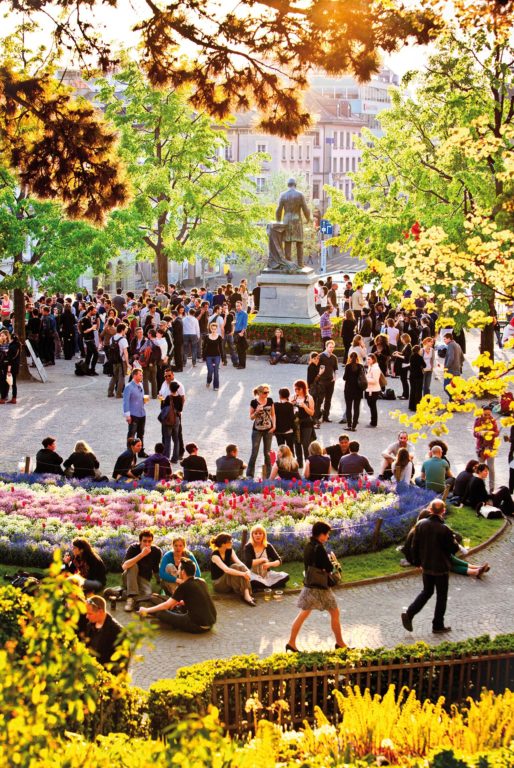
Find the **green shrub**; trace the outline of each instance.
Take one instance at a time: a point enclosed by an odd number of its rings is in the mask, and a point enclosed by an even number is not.
[[[31,602],[31,598],[16,588],[10,585],[0,587],[0,647],[4,647],[7,641],[15,644],[14,652],[17,656],[21,656],[25,651],[26,645],[23,639],[21,621],[29,615]]]
[[[258,315],[255,320],[249,320],[247,331],[247,337],[249,341],[263,341],[269,344],[276,328],[282,328],[287,344],[294,343],[299,344],[302,348],[317,349],[321,347],[319,323],[311,326],[296,324],[271,324],[258,322]],[[331,319],[333,329],[332,335],[335,341],[341,337],[342,321],[342,317],[336,317]]]

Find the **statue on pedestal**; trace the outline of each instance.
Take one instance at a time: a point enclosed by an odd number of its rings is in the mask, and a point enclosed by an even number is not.
[[[306,221],[310,222],[310,213],[303,194],[296,189],[296,182],[294,178],[290,178],[288,182],[288,190],[281,194],[276,213],[276,218],[277,222],[281,222],[283,214],[283,222],[286,227],[284,231],[283,242],[285,257],[287,261],[291,261],[292,244],[296,242],[296,253],[298,266],[300,269],[304,267],[303,254],[303,236],[302,213],[305,217]]]
[[[277,222],[271,222],[267,224],[266,230],[268,235],[268,263],[265,271],[270,271],[290,273],[294,273],[300,271],[296,263],[285,258],[283,246],[283,239],[287,226],[285,223]]]

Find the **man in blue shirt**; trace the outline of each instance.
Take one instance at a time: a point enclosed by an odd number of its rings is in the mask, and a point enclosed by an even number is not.
[[[236,367],[240,369],[246,368],[246,353],[248,345],[246,337],[246,331],[248,323],[248,314],[243,309],[242,301],[236,301],[236,310],[234,332],[239,363]]]
[[[143,445],[146,416],[144,398],[144,392],[142,383],[143,377],[143,370],[139,368],[133,371],[133,376],[132,380],[125,388],[123,394],[123,413],[128,425],[128,430],[127,439],[136,435],[141,441],[141,450],[139,454],[139,458],[147,458],[148,456],[144,451]]]

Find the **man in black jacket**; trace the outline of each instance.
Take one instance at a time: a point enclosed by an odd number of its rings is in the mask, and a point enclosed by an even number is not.
[[[459,547],[450,528],[445,525],[444,518],[446,510],[444,502],[438,499],[431,502],[429,517],[418,522],[415,529],[413,544],[413,562],[422,566],[423,588],[412,604],[402,613],[401,617],[404,628],[409,632],[413,631],[412,618],[421,611],[436,590],[436,603],[433,621],[433,633],[438,634],[449,632],[451,628],[444,625],[444,618],[446,609],[450,566],[450,556],[458,551]]]
[[[86,604],[87,626],[82,636],[84,642],[94,656],[98,659],[99,663],[105,666],[110,663],[116,647],[121,639],[123,628],[106,610],[106,602],[103,597],[95,595],[88,599]],[[120,671],[119,663],[113,671],[115,673]]]
[[[34,472],[36,474],[54,473],[53,474],[63,475],[63,470],[61,466],[63,459],[56,453],[56,438],[52,437],[45,437],[42,442],[43,448],[39,450],[36,456],[36,466]]]

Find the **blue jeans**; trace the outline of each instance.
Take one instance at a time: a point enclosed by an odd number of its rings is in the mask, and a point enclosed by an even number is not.
[[[189,349],[191,352],[192,364],[196,365],[198,350],[198,337],[193,334],[185,334],[183,338],[184,356],[185,361],[189,355]]]
[[[430,390],[432,375],[432,370],[423,373],[423,387],[422,392],[423,396],[430,394]]]
[[[247,477],[254,477],[255,466],[259,451],[261,440],[263,443],[264,459],[267,471],[267,475],[269,476],[271,469],[270,453],[273,435],[268,431],[260,431],[256,429],[252,429],[252,450],[246,473]]]
[[[217,356],[207,356],[206,359],[207,368],[208,372],[207,377],[207,384],[210,384],[214,379],[214,388],[215,390],[219,389],[219,368],[221,359],[219,355]]]
[[[227,347],[228,347],[231,359],[231,361],[234,366],[238,364],[238,358],[235,347],[233,334],[226,334],[224,340],[224,344],[225,352]]]

